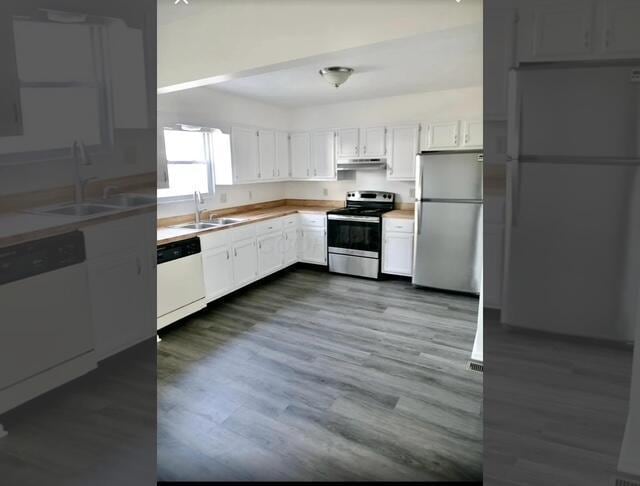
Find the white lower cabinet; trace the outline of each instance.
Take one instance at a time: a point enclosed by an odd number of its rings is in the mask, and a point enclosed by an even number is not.
[[[283,258],[285,267],[294,263],[298,260],[298,253],[297,249],[298,245],[298,230],[296,226],[284,230],[283,235],[284,240],[283,244],[284,252]]]
[[[256,242],[255,238],[251,238],[232,243],[233,257],[233,269],[235,288],[240,287],[249,283],[256,279],[258,272],[258,259],[257,255]]]
[[[91,226],[83,230],[85,237],[91,305],[97,356],[100,360],[151,337],[155,334],[155,255],[151,241],[137,241],[132,235],[141,234],[140,226],[147,225],[149,230],[143,233],[152,234],[152,229],[155,225],[155,212]]]
[[[383,225],[382,273],[406,276],[411,276],[413,268],[413,254],[414,246],[413,221],[406,219],[399,219],[383,218]]]
[[[233,261],[231,257],[232,248],[226,245],[202,251],[202,257],[206,298],[209,301],[226,294],[233,290],[234,286],[234,282]]]
[[[303,226],[300,232],[300,239],[299,243],[301,246],[300,259],[302,262],[326,265],[327,261],[326,229],[317,227]]]
[[[281,231],[257,237],[258,251],[258,276],[261,277],[274,272],[282,268],[283,262],[283,235]]]

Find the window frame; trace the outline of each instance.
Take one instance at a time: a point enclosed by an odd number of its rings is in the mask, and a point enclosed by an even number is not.
[[[202,194],[204,198],[213,197],[215,194],[215,173],[213,165],[213,155],[211,143],[211,135],[215,129],[206,127],[196,126],[180,123],[176,123],[172,125],[163,126],[160,131],[162,135],[163,150],[162,154],[168,175],[168,168],[170,164],[181,165],[198,165],[202,164],[207,166],[207,192]],[[164,136],[164,132],[168,130],[173,131],[183,131],[191,133],[201,133],[203,137],[206,161],[190,161],[184,160],[172,161],[168,160],[166,153],[166,142]],[[193,198],[192,194],[169,196],[161,196],[157,193],[157,201],[159,204],[189,201]],[[157,192],[163,189],[158,187]],[[187,130],[183,127],[191,127]]]
[[[106,24],[109,20],[98,17],[91,16],[84,23],[89,26],[91,47],[94,64],[94,76],[92,80],[86,81],[69,80],[61,81],[25,81],[19,78],[18,83],[21,98],[23,88],[70,88],[79,87],[96,89],[100,143],[86,145],[87,153],[92,156],[98,156],[112,153],[114,145],[113,124],[113,115],[111,111],[112,93],[112,85],[108,69],[108,60],[107,33]],[[26,152],[0,153],[0,165],[18,165],[48,161],[61,161],[72,160],[71,145],[63,147],[35,150]],[[44,15],[20,16],[14,16],[12,22],[58,23],[49,19]]]

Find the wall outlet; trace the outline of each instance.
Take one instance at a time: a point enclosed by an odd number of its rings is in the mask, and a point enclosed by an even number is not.
[[[227,201],[227,193],[224,192],[220,194],[220,203],[226,203]]]
[[[409,191],[409,197],[411,198],[415,198],[415,189],[413,188],[412,187]]]
[[[328,188],[323,188],[323,194],[324,196],[328,196]]]

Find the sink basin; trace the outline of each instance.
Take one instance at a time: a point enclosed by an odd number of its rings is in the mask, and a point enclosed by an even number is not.
[[[155,196],[142,195],[138,194],[117,194],[99,201],[100,204],[111,205],[121,207],[136,207],[151,204],[155,204],[156,200]]]
[[[90,203],[81,203],[79,204],[71,203],[68,204],[52,207],[36,209],[31,211],[31,212],[39,214],[63,215],[76,216],[85,216],[114,211],[115,207],[105,205]]]
[[[210,219],[210,222],[219,225],[224,225],[231,224],[239,222],[244,221],[244,219],[236,218],[226,218],[222,217],[224,218],[216,218]]]
[[[203,222],[199,223],[193,223],[178,225],[170,226],[171,228],[186,229],[206,229],[221,226],[220,224],[206,222]]]

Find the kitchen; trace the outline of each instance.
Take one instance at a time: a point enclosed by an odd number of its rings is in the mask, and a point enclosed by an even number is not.
[[[431,22],[400,32],[377,33],[365,43],[343,39],[325,51],[301,55],[289,44],[269,66],[252,51],[235,50],[231,64],[245,64],[236,75],[216,76],[213,67],[181,64],[172,32],[187,30],[204,43],[203,21],[221,22],[214,7],[165,7],[159,11],[159,56],[160,84],[158,103],[158,475],[160,480],[317,479],[479,479],[482,473],[482,356],[477,332],[480,289],[482,285],[482,11],[475,3],[438,2],[415,9],[434,16]],[[322,39],[321,17],[338,14],[332,9],[315,9],[318,18],[292,6],[271,6],[264,29],[303,22]],[[260,14],[230,9],[226,21],[255,23]],[[370,21],[385,24],[390,11],[381,5]]]

